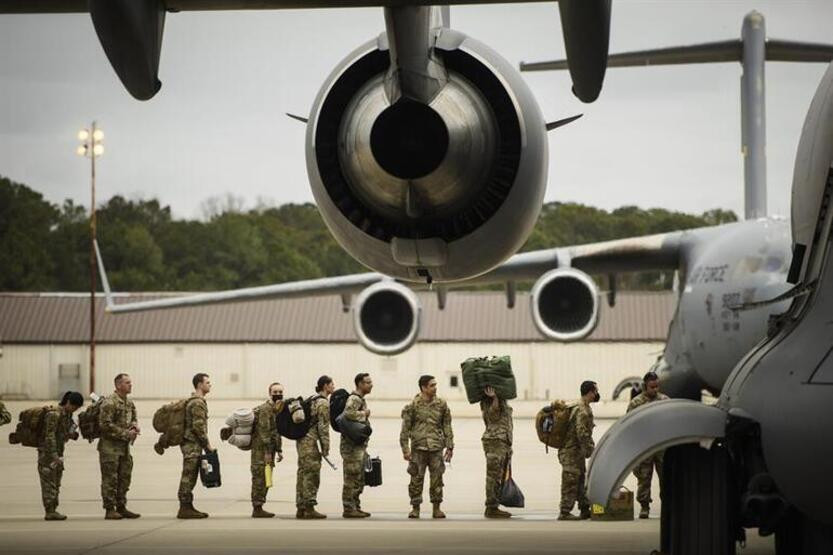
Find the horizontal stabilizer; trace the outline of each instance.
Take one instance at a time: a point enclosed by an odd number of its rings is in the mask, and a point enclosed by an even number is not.
[[[732,40],[629,52],[609,55],[607,67],[629,67],[712,63],[731,62],[740,62],[743,54],[743,46],[741,40]],[[769,39],[766,43],[766,60],[773,61],[808,62],[830,62],[833,58],[833,45]],[[568,70],[566,59],[550,61],[529,63],[521,62],[520,71]]]

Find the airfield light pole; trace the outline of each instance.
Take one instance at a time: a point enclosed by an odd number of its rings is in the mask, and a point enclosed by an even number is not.
[[[97,127],[94,120],[89,128],[84,128],[79,131],[78,138],[81,142],[76,151],[79,156],[89,157],[91,164],[91,197],[90,220],[90,340],[89,383],[90,393],[95,392],[95,293],[97,286],[97,268],[95,251],[96,227],[95,166],[95,159],[103,154],[103,131]]]

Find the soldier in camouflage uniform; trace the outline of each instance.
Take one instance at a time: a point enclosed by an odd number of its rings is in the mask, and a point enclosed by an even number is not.
[[[584,381],[580,387],[581,398],[570,414],[570,421],[563,447],[558,450],[558,459],[562,467],[562,475],[560,513],[558,520],[582,520],[590,518],[590,504],[585,491],[586,469],[585,459],[590,457],[595,446],[592,434],[594,424],[592,411],[590,404],[599,401],[600,397],[596,383],[591,381]],[[571,513],[572,507],[578,501],[580,516],[576,516]]]
[[[129,511],[126,507],[126,494],[130,487],[133,464],[133,460],[130,451],[130,446],[140,433],[135,405],[127,397],[132,391],[132,379],[126,374],[120,373],[114,378],[115,392],[101,402],[99,409],[99,426],[101,434],[98,444],[99,456],[102,480],[101,489],[105,519],[112,520],[140,518],[139,514]]]
[[[360,496],[364,487],[364,462],[367,455],[367,440],[357,445],[342,433],[340,441],[340,452],[343,463],[343,486],[342,497],[344,518],[368,518],[371,514],[360,509]],[[356,422],[367,422],[370,415],[370,411],[364,397],[372,391],[373,383],[368,373],[358,373],[354,380],[356,390],[348,397],[343,414],[346,419]]]
[[[64,461],[63,457],[65,444],[69,438],[72,425],[72,414],[83,405],[83,397],[80,393],[71,391],[65,393],[58,407],[53,406],[48,408],[42,418],[43,431],[38,446],[38,467],[43,503],[45,510],[45,520],[50,521],[64,520],[68,517],[56,511],[59,504],[59,493],[64,466]]]
[[[269,399],[254,409],[255,417],[255,428],[252,432],[251,455],[251,474],[252,478],[251,497],[253,507],[252,518],[273,518],[274,514],[263,509],[267,494],[265,471],[267,465],[274,467],[276,459],[278,463],[283,459],[281,436],[277,432],[276,415],[284,408],[283,397],[283,386],[276,382],[269,385]]]
[[[198,479],[200,459],[203,451],[214,451],[208,438],[208,430],[207,426],[208,414],[205,396],[211,391],[211,383],[207,374],[199,373],[193,377],[192,382],[195,389],[188,401],[185,410],[185,427],[182,444],[180,446],[183,457],[183,465],[178,494],[180,505],[177,518],[184,519],[192,519],[207,518],[208,514],[195,509],[193,505],[193,490]]]
[[[480,406],[485,427],[481,440],[486,458],[485,513],[486,518],[511,518],[511,513],[498,509],[500,492],[503,481],[503,475],[512,453],[513,427],[512,416],[512,409],[505,400],[499,398],[493,388],[490,386],[485,388],[484,392],[487,398],[480,401]]]
[[[305,436],[296,442],[296,447],[298,455],[298,464],[296,486],[296,519],[323,519],[327,516],[315,510],[319,486],[322,457],[328,457],[330,448],[329,429],[329,406],[327,398],[331,395],[335,388],[333,380],[326,375],[319,378],[310,404],[311,422],[309,430]]]
[[[446,518],[440,508],[443,498],[443,482],[442,478],[445,468],[445,462],[450,462],[453,454],[453,434],[451,424],[451,414],[446,402],[436,396],[437,390],[437,381],[433,376],[423,375],[419,379],[420,394],[415,397],[413,401],[404,407],[401,414],[402,422],[400,441],[404,459],[409,462],[407,471],[411,476],[409,487],[409,493],[412,509],[408,518],[419,518],[426,468],[429,470],[430,479],[429,495],[433,507],[432,518]]]
[[[638,518],[645,519],[649,518],[651,498],[651,485],[654,467],[661,482],[663,459],[663,451],[649,457],[637,465],[633,472],[638,481],[637,498],[641,506]],[[627,412],[649,403],[662,400],[667,400],[669,397],[659,392],[659,382],[657,374],[649,371],[643,378],[643,391],[633,398],[628,405]],[[660,490],[660,498],[662,498],[662,490]]]
[[[0,426],[5,425],[10,423],[12,419],[11,415],[5,407],[5,406],[0,400]]]

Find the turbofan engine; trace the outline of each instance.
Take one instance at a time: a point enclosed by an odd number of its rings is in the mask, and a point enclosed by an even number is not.
[[[408,288],[393,281],[383,281],[365,288],[358,296],[353,307],[353,319],[355,332],[361,344],[370,351],[383,355],[393,355],[403,352],[412,346],[417,339],[420,327],[421,307],[415,294]]]
[[[557,341],[574,341],[583,339],[593,332],[598,323],[599,313],[599,291],[594,281],[585,273],[572,268],[550,270],[538,279],[531,292],[531,308],[533,320],[536,327],[544,336]]]
[[[441,68],[442,82],[428,103],[402,96],[390,103],[385,80],[391,57],[385,34],[353,51],[330,75],[315,100],[307,129],[307,167],[313,193],[325,223],[342,247],[361,263],[377,271],[407,281],[455,281],[477,276],[495,267],[520,248],[533,228],[541,207],[547,177],[547,143],[545,123],[537,103],[517,71],[494,51],[461,33],[445,28],[432,31],[432,60]]]

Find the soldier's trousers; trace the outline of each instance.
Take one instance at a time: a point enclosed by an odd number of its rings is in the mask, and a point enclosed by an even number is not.
[[[317,503],[317,495],[320,483],[320,475],[322,463],[322,457],[317,441],[305,437],[296,442],[296,448],[298,455],[298,464],[296,482],[296,505],[298,508],[307,507],[314,507]]]
[[[366,456],[366,444],[355,444],[342,435],[340,442],[340,453],[342,458],[343,472],[343,483],[342,500],[344,509],[360,509],[360,496],[364,487],[364,460]]]
[[[191,442],[183,442],[180,447],[183,457],[183,463],[181,476],[178,493],[178,498],[181,503],[193,503],[193,490],[197,482],[199,471],[200,457],[203,450],[199,444]]]
[[[265,503],[268,490],[266,486],[265,472],[266,464],[262,462],[259,464],[255,463],[251,463],[250,467],[252,479],[251,492],[251,498],[253,506],[260,506]]]
[[[558,453],[558,458],[562,468],[561,498],[560,507],[560,511],[565,513],[571,511],[575,503],[578,502],[579,510],[586,511],[590,509],[590,504],[586,494],[586,468],[585,459],[580,451],[560,449]]]
[[[128,453],[113,454],[99,452],[101,475],[101,493],[104,510],[110,510],[126,506],[126,495],[130,487],[133,464],[132,456]]]
[[[485,502],[486,507],[497,507],[499,504],[500,490],[503,483],[503,477],[508,459],[511,455],[511,445],[501,440],[489,439],[491,440],[482,440],[483,447],[486,459]]]
[[[642,505],[651,503],[651,488],[654,468],[655,468],[661,485],[662,477],[663,455],[659,453],[643,461],[636,466],[633,472],[638,481],[637,497],[638,502]],[[662,492],[660,488],[660,497],[662,497]]]
[[[412,505],[420,505],[423,500],[424,479],[427,468],[430,477],[429,494],[431,503],[441,503],[443,499],[443,475],[445,468],[442,450],[428,451],[416,450],[411,453],[411,459],[406,470],[411,477],[408,490]]]
[[[43,505],[46,511],[54,511],[59,504],[59,494],[62,476],[64,470],[63,465],[55,465],[53,468],[54,457],[48,455],[40,450],[38,450],[38,472],[40,481]]]

